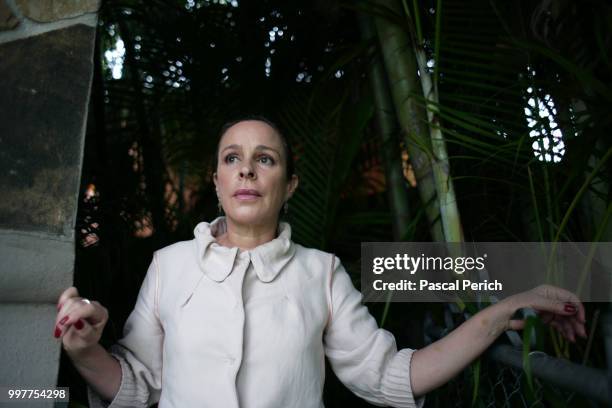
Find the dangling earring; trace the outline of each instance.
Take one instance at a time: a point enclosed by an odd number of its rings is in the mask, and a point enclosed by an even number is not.
[[[287,215],[289,207],[288,204],[288,202],[285,202],[284,207],[284,214]]]
[[[218,214],[220,215],[224,215],[223,210],[223,209],[220,199],[217,200],[219,200],[218,203]]]

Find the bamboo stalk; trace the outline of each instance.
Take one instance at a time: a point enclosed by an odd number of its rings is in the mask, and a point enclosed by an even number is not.
[[[432,165],[437,193],[439,201],[440,211],[445,237],[448,242],[463,242],[463,233],[453,182],[450,176],[450,165],[445,140],[439,123],[440,119],[438,114],[439,98],[436,82],[432,78],[427,67],[427,57],[423,48],[418,42],[418,38],[413,33],[411,37],[414,53],[417,63],[421,88],[426,101],[426,110],[432,149]],[[437,55],[439,50],[440,10],[441,2],[438,0],[437,19],[435,50]],[[433,62],[437,65],[439,62],[439,58]],[[395,0],[386,0],[391,4]],[[439,67],[435,67],[436,73]],[[407,16],[413,20],[411,15]]]
[[[373,57],[369,69],[369,78],[373,94],[375,109],[375,115],[377,126],[382,143],[383,160],[388,193],[393,220],[394,241],[406,240],[408,234],[411,217],[405,178],[403,174],[399,144],[395,137],[396,127],[396,119],[393,105],[389,91],[380,55],[376,53]],[[363,39],[369,41],[376,39],[371,18],[359,14],[359,23]]]
[[[425,112],[413,95],[421,93],[418,79],[415,56],[408,37],[402,28],[393,22],[377,17],[375,23],[383,56],[384,63],[397,116],[416,177],[420,197],[424,205],[432,236],[434,241],[442,242],[446,240],[441,221],[441,214],[439,200],[435,198],[437,190],[430,157],[432,148]],[[380,0],[380,4],[396,11],[398,6],[393,0]]]

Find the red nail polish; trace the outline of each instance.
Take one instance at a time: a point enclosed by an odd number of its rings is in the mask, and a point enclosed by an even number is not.
[[[564,307],[564,310],[569,313],[575,313],[576,311],[576,307],[574,305],[567,303],[566,303]]]
[[[61,334],[61,330],[60,328],[56,326],[54,333],[54,337],[57,338],[59,338]]]
[[[59,323],[60,325],[64,325],[69,318],[69,316],[66,316],[62,318]]]
[[[82,320],[78,320],[74,325],[74,326],[77,330],[81,330],[84,326],[84,324]]]

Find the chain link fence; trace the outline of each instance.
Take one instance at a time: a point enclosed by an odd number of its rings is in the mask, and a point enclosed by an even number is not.
[[[449,407],[462,408],[467,407],[490,408],[572,407],[597,407],[610,406],[611,394],[607,371],[574,363],[568,360],[554,357],[539,351],[534,351],[529,354],[529,360],[531,376],[531,386],[523,367],[524,361],[522,349],[515,344],[495,344],[476,362],[463,371],[461,375],[452,380],[442,392],[434,394],[427,405],[433,407]],[[453,329],[452,318],[447,318],[445,328],[433,325],[431,319],[426,325],[426,338],[428,342],[441,338]],[[515,336],[512,342],[522,341],[521,337]]]
[[[593,407],[604,406],[584,398],[569,390],[546,383],[534,377],[533,382],[533,391],[528,385],[526,376],[524,371],[485,358],[481,362],[478,389],[474,397],[474,381],[473,370],[469,369],[464,371],[463,375],[453,380],[445,391],[449,396],[444,401],[431,398],[427,405],[432,407],[439,406],[458,408],[476,407],[481,408],[531,408],[554,407]]]

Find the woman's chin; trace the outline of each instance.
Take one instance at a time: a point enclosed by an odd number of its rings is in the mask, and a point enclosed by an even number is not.
[[[234,222],[238,224],[259,224],[265,220],[270,219],[269,214],[262,214],[261,211],[258,211],[254,208],[246,208],[242,208],[234,209],[228,216]]]

